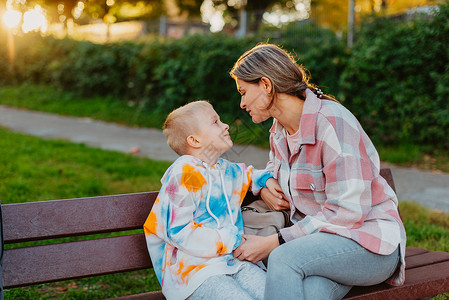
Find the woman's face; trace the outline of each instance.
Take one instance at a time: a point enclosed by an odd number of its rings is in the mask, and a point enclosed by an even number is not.
[[[241,95],[240,107],[246,110],[252,118],[253,123],[259,123],[264,121],[268,119],[271,115],[267,108],[270,104],[272,98],[268,96],[267,89],[262,81],[260,81],[257,83],[249,83],[237,78],[236,81],[237,89]]]

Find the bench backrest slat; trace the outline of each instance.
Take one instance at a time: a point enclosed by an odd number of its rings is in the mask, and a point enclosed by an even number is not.
[[[61,237],[101,233],[137,229],[141,229],[157,196],[157,192],[142,193],[71,199],[47,201],[2,205],[4,238],[5,243],[11,243],[56,238]]]
[[[380,169],[380,175],[385,179],[392,189],[396,192],[395,184],[394,182],[392,173],[390,168],[384,168]]]
[[[64,243],[12,249],[5,251],[3,271],[3,283],[5,288],[10,288],[77,278],[150,268],[152,264],[147,249],[145,238],[143,234],[131,235]]]

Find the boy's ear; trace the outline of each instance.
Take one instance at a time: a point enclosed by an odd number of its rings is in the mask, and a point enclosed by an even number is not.
[[[200,140],[199,142],[196,137],[192,135],[190,135],[186,138],[187,144],[191,147],[196,148],[200,148],[201,146]]]

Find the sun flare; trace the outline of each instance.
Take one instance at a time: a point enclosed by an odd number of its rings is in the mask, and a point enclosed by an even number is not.
[[[9,28],[13,28],[18,26],[21,20],[22,16],[20,12],[15,10],[8,10],[4,13],[3,17],[3,21],[5,25]]]
[[[12,29],[21,28],[24,33],[32,31],[39,31],[45,33],[48,27],[48,22],[46,18],[46,11],[39,5],[35,5],[34,7],[30,8],[24,13],[14,9],[13,1],[9,0],[7,3],[7,9],[2,18],[4,23],[8,28]]]
[[[31,9],[24,13],[23,18],[22,30],[25,33],[32,31],[37,31],[46,32],[48,27],[48,23],[45,17],[44,13],[45,13],[41,6],[37,5],[32,9]]]

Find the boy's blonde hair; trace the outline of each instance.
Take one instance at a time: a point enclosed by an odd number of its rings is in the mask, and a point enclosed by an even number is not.
[[[191,102],[172,111],[167,117],[163,126],[163,132],[166,137],[167,143],[179,156],[188,154],[189,147],[187,143],[187,138],[189,135],[196,134],[199,130],[197,119],[199,117],[199,113],[205,108],[213,108],[209,102],[204,100]]]

